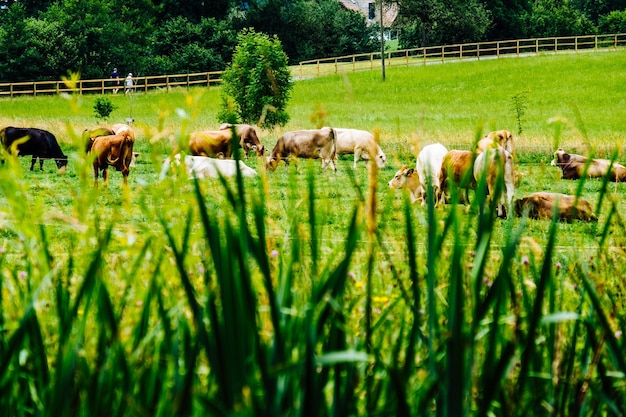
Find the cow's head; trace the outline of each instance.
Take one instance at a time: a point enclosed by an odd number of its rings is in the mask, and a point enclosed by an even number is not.
[[[278,160],[277,158],[270,155],[270,156],[267,157],[266,164],[266,169],[270,171],[274,171],[276,168],[278,164]]]
[[[398,189],[402,188],[406,182],[406,178],[416,171],[412,168],[410,169],[405,166],[402,166],[395,174],[393,178],[387,183],[390,188]]]
[[[67,156],[62,157],[64,158],[55,159],[56,164],[59,171],[59,173],[61,173],[65,172],[68,162]]]
[[[380,149],[376,157],[376,162],[379,168],[383,168],[386,164],[386,158],[387,160],[385,153],[381,150]]]
[[[570,155],[566,153],[565,152],[562,148],[559,148],[558,150],[554,152],[554,157],[551,163],[552,166],[561,166],[568,163],[570,160]]]

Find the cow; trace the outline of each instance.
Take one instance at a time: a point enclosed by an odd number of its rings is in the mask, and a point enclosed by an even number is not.
[[[243,150],[245,159],[248,159],[248,153],[251,151],[255,151],[256,155],[259,157],[263,156],[265,152],[265,148],[261,143],[254,127],[248,124],[237,124],[233,125],[228,123],[224,123],[218,128],[221,130],[227,130],[231,131],[234,125],[236,135],[239,139],[239,145]]]
[[[561,147],[555,152],[551,165],[559,167],[562,171],[562,179],[579,179],[584,175],[588,178],[602,178],[609,174],[609,180],[615,182],[621,182],[626,181],[626,167],[616,162],[611,163],[609,159],[591,159],[581,155],[566,153]]]
[[[134,130],[129,125],[125,124],[116,124],[110,127],[98,127],[89,129],[85,129],[82,134],[82,139],[85,144],[86,148],[86,153],[89,153],[94,140],[98,136],[107,136],[112,135],[119,134],[124,131],[128,131],[132,138],[133,143],[135,139]]]
[[[116,135],[98,136],[94,139],[90,152],[96,155],[93,163],[94,171],[94,186],[98,187],[98,181],[99,171],[102,171],[102,175],[105,186],[108,184],[108,167],[112,166],[123,174],[123,185],[127,186],[129,172],[133,154],[134,137],[130,131],[125,130]]]
[[[232,132],[229,128],[222,130],[214,130],[198,131],[190,133],[189,148],[192,156],[217,157],[221,159],[226,158],[230,158],[232,155],[232,143],[231,145]]]
[[[439,143],[435,143],[426,146],[419,152],[416,163],[416,170],[418,174],[420,183],[417,192],[418,199],[421,199],[423,205],[425,201],[424,198],[425,190],[429,183],[432,187],[435,196],[438,195],[440,188],[440,176],[443,160],[448,151],[446,147]]]
[[[417,201],[423,201],[423,187],[422,190],[422,194],[420,194],[420,190],[421,184],[418,173],[415,169],[402,166],[395,174],[393,178],[388,183],[389,188],[396,189],[400,189],[404,188],[408,190],[410,194],[411,202],[414,203]]]
[[[507,130],[499,130],[490,132],[481,139],[477,144],[476,149],[476,153],[478,154],[482,152],[488,148],[494,146],[501,146],[511,154],[515,153],[514,152],[513,139],[512,133]]]
[[[275,170],[278,164],[282,160],[288,165],[290,157],[317,159],[322,159],[322,169],[326,169],[330,165],[336,173],[336,134],[333,128],[327,127],[323,128],[314,130],[303,130],[287,132],[280,137],[273,149],[271,154],[267,157],[266,166],[268,170]]]
[[[224,177],[232,177],[236,175],[237,169],[235,160],[219,159],[201,156],[185,155],[184,160],[185,167],[189,178],[219,178],[220,175]],[[169,156],[163,163],[160,178],[163,181],[172,164],[180,166],[182,162],[182,157],[180,153],[176,153],[173,160]],[[256,171],[249,167],[242,161],[237,161],[242,175],[246,177],[253,177],[257,176]]]
[[[571,222],[574,220],[579,220],[589,222],[595,222],[598,220],[592,209],[591,205],[586,199],[565,194],[546,192],[536,192],[515,201],[515,209],[516,215],[521,216],[527,215],[531,219],[552,219],[555,211],[557,217],[560,221]]]
[[[437,204],[444,204],[449,200],[448,191],[450,181],[453,181],[456,186],[464,191],[460,196],[460,202],[465,203],[469,203],[469,189],[475,189],[476,184],[473,175],[473,170],[475,154],[473,152],[464,150],[451,150],[445,154],[442,162],[439,177],[439,191],[436,200]]]
[[[379,168],[383,168],[386,163],[386,156],[371,133],[363,130],[343,128],[334,128],[336,135],[336,156],[348,154],[354,154],[354,160],[353,168],[356,169],[359,158],[368,161],[374,158]]]
[[[512,201],[514,194],[515,180],[513,156],[507,150],[500,146],[494,148],[490,148],[479,154],[476,158],[474,162],[473,172],[475,183],[479,183],[485,174],[486,176],[487,193],[491,199],[494,195],[496,186],[496,181],[502,181],[503,187],[496,210],[498,217],[504,218],[507,217],[507,210],[512,209]]]
[[[54,159],[60,174],[65,171],[68,161],[67,157],[62,151],[55,136],[50,132],[45,130],[34,128],[21,128],[9,126],[0,129],[0,140],[4,148],[11,153],[19,155],[32,155],[30,170],[33,171],[38,157],[39,159],[40,170],[43,170],[43,163],[45,159]]]

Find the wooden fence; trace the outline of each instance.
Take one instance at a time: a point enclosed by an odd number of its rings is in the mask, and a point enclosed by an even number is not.
[[[626,34],[611,34],[607,35],[595,35],[509,40],[425,47],[384,52],[386,66],[401,66],[422,65],[438,62],[500,58],[504,56],[512,56],[535,55],[547,53],[575,53],[581,51],[611,50],[626,46]],[[303,61],[299,65],[299,79],[303,79],[317,76],[374,69],[381,66],[381,51],[369,53]]]
[[[572,53],[583,51],[611,50],[626,47],[626,34],[578,36],[509,40],[425,47],[384,52],[386,66],[407,66],[449,61],[490,59],[508,56],[536,55],[544,53]],[[92,93],[103,94],[118,88],[123,92],[124,79],[120,77],[120,86],[116,85],[112,79],[78,80],[73,89],[64,81],[49,81],[6,83],[0,83],[0,96],[37,95],[68,93],[77,93],[81,94]],[[325,75],[373,69],[380,66],[381,52],[368,53],[303,61],[292,68],[293,79],[302,79]],[[162,89],[168,91],[176,87],[209,86],[221,83],[222,70],[202,73],[134,77],[134,90],[146,92],[151,89]]]
[[[67,81],[40,81],[34,82],[0,83],[0,96],[6,96],[29,95],[34,96],[67,93],[76,93],[83,94],[90,93],[103,94],[118,89],[120,93],[124,93],[124,78],[120,77],[118,86],[113,79],[89,79],[76,81],[74,88]],[[153,89],[162,89],[167,91],[176,87],[209,86],[221,83],[222,71],[200,73],[135,77],[133,77],[133,91],[147,91]]]

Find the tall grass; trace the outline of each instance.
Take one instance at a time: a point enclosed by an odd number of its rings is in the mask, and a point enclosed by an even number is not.
[[[172,148],[160,129],[145,132],[143,145],[148,154],[133,172],[132,190],[124,194],[113,180],[107,189],[94,190],[87,159],[77,154],[67,178],[24,171],[19,160],[10,157],[0,168],[0,187],[4,209],[0,213],[0,409],[4,415],[19,416],[192,416],[199,415],[338,416],[355,415],[400,416],[624,415],[626,401],[624,327],[623,229],[619,186],[605,181],[556,182],[556,175],[522,165],[528,172],[523,191],[551,183],[555,190],[592,198],[601,221],[594,225],[495,217],[495,206],[482,197],[487,185],[480,181],[470,207],[436,208],[431,193],[425,208],[413,205],[383,188],[392,168],[350,171],[347,167],[337,175],[320,174],[318,165],[304,163],[267,174],[259,161],[250,161],[261,177],[191,183],[181,174],[157,183],[158,157]],[[194,105],[204,99],[192,96],[180,103],[185,122],[173,136],[180,141],[204,114],[194,113]],[[320,88],[320,99],[331,97],[328,88]],[[155,127],[165,124],[166,117],[155,116]],[[556,133],[547,147],[561,139]]]

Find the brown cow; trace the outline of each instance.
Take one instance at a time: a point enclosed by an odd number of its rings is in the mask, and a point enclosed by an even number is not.
[[[558,219],[562,221],[570,222],[574,220],[580,220],[590,222],[596,222],[598,219],[592,210],[591,205],[588,201],[580,197],[557,193],[543,192],[537,192],[515,201],[515,211],[518,216],[522,216],[527,212],[528,218],[539,219],[552,219],[556,205]]]
[[[562,179],[580,179],[584,174],[588,178],[602,178],[608,174],[610,181],[617,182],[626,181],[626,167],[616,162],[611,166],[611,161],[607,159],[591,159],[581,155],[567,153],[560,147],[554,154],[554,158],[550,164],[561,168],[562,172]]]
[[[460,197],[460,202],[465,203],[469,203],[468,189],[475,189],[476,184],[473,175],[473,169],[475,153],[464,150],[450,150],[444,157],[441,166],[441,170],[439,176],[439,191],[437,194],[437,204],[445,204],[449,199],[447,192],[450,180],[454,182],[456,186],[464,190]]]
[[[248,159],[248,153],[254,150],[257,156],[263,156],[266,148],[261,144],[256,131],[253,126],[246,124],[234,124],[235,132],[239,139],[239,145],[244,151],[244,155],[245,159]],[[232,130],[233,124],[225,123],[220,126],[219,130]]]
[[[287,165],[290,157],[294,157],[315,159],[322,158],[322,169],[326,169],[329,164],[336,173],[336,166],[335,162],[336,156],[336,134],[333,128],[327,127],[315,130],[303,130],[287,132],[279,138],[270,156],[268,156],[266,165],[269,170],[274,170],[282,159]]]
[[[198,131],[190,133],[189,147],[190,151],[193,156],[202,156],[224,158],[230,158],[232,155],[232,146],[231,144],[232,132],[229,128],[225,130],[216,130]]]
[[[133,154],[134,139],[132,133],[126,130],[117,135],[99,136],[94,139],[91,149],[92,153],[96,154],[93,164],[95,181],[93,186],[98,187],[98,179],[99,171],[103,171],[102,175],[105,186],[108,184],[108,167],[113,166],[117,171],[121,171],[124,185],[126,186]]]
[[[88,153],[90,152],[94,141],[96,137],[101,136],[105,136],[114,135],[115,133],[111,128],[105,127],[96,127],[98,128],[85,129],[82,134],[82,139],[85,146],[85,152]]]

